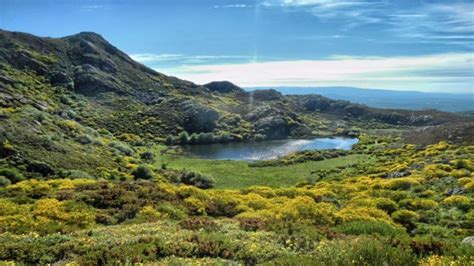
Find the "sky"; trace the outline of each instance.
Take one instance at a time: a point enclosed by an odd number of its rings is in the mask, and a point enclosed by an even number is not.
[[[157,0],[112,1],[81,0],[0,0],[0,29],[26,32],[41,36],[60,37],[84,31],[97,32],[118,48],[129,54],[132,58],[160,72],[202,84],[215,80],[228,80],[244,87],[267,86],[348,86],[368,88],[460,93],[474,93],[474,1],[380,0]]]

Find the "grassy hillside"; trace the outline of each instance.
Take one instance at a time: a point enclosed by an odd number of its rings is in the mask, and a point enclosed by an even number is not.
[[[228,82],[216,82],[201,86],[158,73],[137,63],[97,34],[83,33],[58,39],[38,37],[23,33],[0,31],[0,264],[49,264],[108,265],[142,263],[182,265],[208,264],[223,265],[255,264],[282,265],[306,265],[318,262],[324,265],[471,265],[474,258],[474,247],[462,239],[474,235],[474,144],[471,131],[474,122],[472,117],[434,111],[383,110],[318,96],[285,96],[275,91],[266,90],[249,93]],[[254,162],[207,160],[189,157],[181,151],[180,144],[198,145],[217,142],[248,141],[320,135],[349,135],[361,139],[353,150],[301,151],[274,160]]]

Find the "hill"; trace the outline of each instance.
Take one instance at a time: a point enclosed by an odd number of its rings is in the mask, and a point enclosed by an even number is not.
[[[403,91],[372,89],[365,89],[350,87],[276,87],[275,89],[285,95],[298,95],[317,94],[334,99],[340,100],[344,100],[367,105],[373,107],[382,108],[408,109],[412,110],[433,109],[450,112],[460,112],[474,110],[474,94],[429,93],[414,91]],[[257,89],[267,89],[267,87],[257,87],[253,88],[245,88],[250,91]]]
[[[161,74],[136,62],[97,34],[86,32],[61,38],[43,38],[24,33],[0,31],[0,264],[64,265],[69,264],[87,265],[148,264],[169,265],[226,264],[310,265],[316,261],[324,265],[470,265],[474,257],[474,249],[468,236],[474,235],[474,150],[472,132],[474,121],[469,112],[459,114],[430,110],[379,109],[343,100],[335,100],[319,95],[286,95],[271,89],[248,92],[227,81],[212,82],[203,86]],[[278,159],[251,163],[242,161],[208,160],[188,156],[180,146],[204,144],[337,135],[357,137],[360,141],[350,150],[313,150],[291,153]]]

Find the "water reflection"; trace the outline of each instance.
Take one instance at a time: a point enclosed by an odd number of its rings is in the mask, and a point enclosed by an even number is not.
[[[306,150],[340,149],[348,150],[359,141],[355,138],[345,138],[337,137],[335,138],[298,139],[275,140],[258,142],[236,143],[197,145],[189,145],[183,146],[184,151],[190,154],[198,157],[207,159],[230,160],[245,160],[249,161],[274,159],[285,155],[292,152]]]

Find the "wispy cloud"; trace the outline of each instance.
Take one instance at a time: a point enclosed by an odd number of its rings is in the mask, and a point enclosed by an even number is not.
[[[473,92],[474,78],[472,74],[474,61],[474,56],[469,53],[448,53],[431,55],[404,57],[370,57],[336,56],[327,59],[319,60],[277,61],[272,62],[211,65],[192,65],[157,70],[202,84],[215,80],[230,80],[242,86],[353,86],[394,89],[413,89],[429,91],[446,91],[455,86],[457,92]]]
[[[409,11],[400,11],[387,16],[387,22],[394,26],[389,29],[400,36],[409,39],[415,39],[429,43],[435,42],[437,43],[465,45],[474,48],[473,35],[474,37],[474,3],[455,3],[451,4],[435,4],[423,6]]]
[[[133,60],[143,63],[163,62],[164,61],[173,61],[181,59],[185,55],[179,54],[157,54],[147,53],[144,53],[140,54],[134,54],[130,55]]]
[[[171,62],[179,65],[196,64],[207,64],[226,61],[224,62],[230,63],[238,61],[246,61],[253,60],[255,56],[243,55],[189,55],[169,53],[165,54],[142,53],[140,54],[131,54],[130,57],[135,60],[142,63],[151,65],[163,63],[169,63]],[[272,60],[277,58],[261,58],[259,59]]]
[[[213,8],[248,8],[253,7],[252,5],[244,4],[227,4],[225,5],[214,5]]]
[[[472,37],[474,33],[474,3],[453,1],[448,3],[430,3],[421,1],[411,5],[403,6],[395,1],[376,0],[372,1],[364,0],[357,1],[343,0],[266,0],[261,5],[271,8],[288,8],[310,13],[322,20],[336,20],[343,22],[342,30],[351,30],[357,27],[373,24],[382,26],[382,30],[391,32],[402,41],[426,43],[454,44],[474,48]]]
[[[82,9],[89,10],[95,10],[104,8],[104,6],[102,5],[85,5],[81,7]]]

